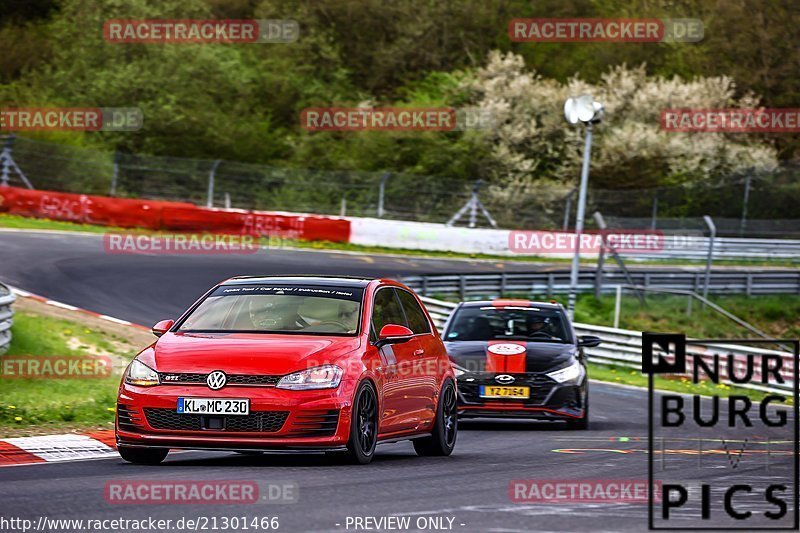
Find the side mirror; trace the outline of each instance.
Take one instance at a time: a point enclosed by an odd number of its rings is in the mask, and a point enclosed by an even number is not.
[[[600,337],[588,335],[579,336],[578,341],[578,347],[594,347],[598,346],[602,341]]]
[[[157,323],[151,328],[151,332],[157,337],[161,336],[169,330],[174,324],[174,320],[162,320]]]
[[[378,341],[374,344],[379,348],[391,344],[398,344],[407,342],[413,337],[413,332],[408,328],[404,326],[395,324],[386,324],[381,329],[378,336]]]

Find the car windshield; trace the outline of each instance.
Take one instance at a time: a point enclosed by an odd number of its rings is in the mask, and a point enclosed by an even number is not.
[[[179,325],[178,332],[245,332],[322,335],[355,335],[358,329],[363,289],[347,287],[284,285],[264,285],[238,286],[220,286],[210,295]]]
[[[498,339],[510,339],[547,342],[567,342],[568,338],[561,310],[530,307],[501,307],[489,306],[477,307],[461,307],[456,313],[446,335],[446,341],[486,341]]]

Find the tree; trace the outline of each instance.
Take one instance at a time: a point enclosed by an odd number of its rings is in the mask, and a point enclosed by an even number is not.
[[[467,82],[478,106],[493,114],[499,127],[489,131],[486,140],[493,148],[496,182],[513,186],[526,186],[543,179],[562,183],[573,181],[579,172],[583,134],[582,128],[570,126],[563,118],[562,108],[566,97],[589,93],[605,105],[607,119],[597,127],[592,156],[592,181],[595,186],[617,188],[654,186],[724,175],[745,168],[773,168],[777,163],[775,150],[763,141],[742,136],[710,133],[677,133],[660,130],[660,113],[662,109],[680,107],[703,108],[752,107],[759,102],[754,95],[736,98],[734,81],[727,77],[699,77],[689,82],[678,77],[647,76],[644,66],[629,68],[624,65],[610,68],[595,85],[575,76],[563,84],[526,69],[522,58],[518,55],[492,52],[485,68],[478,70],[473,79]]]

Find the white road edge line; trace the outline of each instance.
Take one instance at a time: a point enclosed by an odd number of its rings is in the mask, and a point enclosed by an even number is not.
[[[41,296],[18,288],[11,285],[6,285],[11,289],[13,293],[23,297],[40,299],[44,304],[73,311],[85,313],[107,321],[110,321],[122,325],[139,328],[150,329],[145,326],[107,315],[101,314],[68,304],[46,298]]]

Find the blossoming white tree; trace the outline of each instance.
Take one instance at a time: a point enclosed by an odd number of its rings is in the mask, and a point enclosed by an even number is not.
[[[494,162],[492,195],[505,197],[512,203],[530,195],[560,189],[565,192],[578,180],[584,128],[569,125],[563,118],[563,102],[570,96],[589,94],[605,105],[606,119],[596,128],[591,171],[592,185],[607,188],[623,188],[665,186],[722,176],[744,169],[767,170],[777,166],[777,154],[773,147],[752,134],[686,133],[663,131],[660,124],[661,110],[669,108],[740,108],[758,106],[758,98],[752,95],[736,98],[734,80],[727,77],[702,77],[692,80],[647,75],[644,66],[630,68],[624,65],[611,68],[596,85],[589,83],[576,76],[564,83],[542,77],[526,68],[522,57],[512,53],[504,54],[497,51],[490,53],[488,63],[465,84],[477,106],[493,114],[496,127],[486,132],[486,142],[491,143]]]

